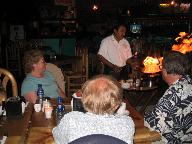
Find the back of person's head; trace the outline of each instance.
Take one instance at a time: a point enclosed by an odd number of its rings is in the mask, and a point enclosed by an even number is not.
[[[33,64],[35,64],[39,62],[39,61],[43,56],[43,52],[41,50],[37,49],[33,49],[29,50],[24,53],[23,62],[24,70],[26,74],[31,72],[33,68]]]
[[[188,73],[189,66],[188,65],[188,60],[187,56],[179,52],[175,51],[169,51],[171,52],[167,52],[163,57],[163,61],[162,65],[165,70],[166,68],[167,73],[170,74],[185,75]]]
[[[85,110],[92,113],[97,114],[113,114],[120,105],[122,101],[122,90],[118,81],[113,78],[109,76],[102,75],[98,75],[89,80],[83,85],[82,90],[82,102]]]

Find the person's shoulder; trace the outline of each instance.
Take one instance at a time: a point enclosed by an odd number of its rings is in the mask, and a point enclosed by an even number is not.
[[[129,46],[129,43],[127,39],[125,38],[124,37],[121,41],[124,43],[128,44]]]
[[[66,114],[65,114],[64,118],[67,119],[75,119],[80,117],[84,117],[82,116],[86,115],[82,112],[77,111],[74,111],[70,112]]]
[[[31,74],[29,74],[31,73],[27,74],[25,78],[23,80],[22,84],[28,83],[32,82],[34,78],[33,78]]]
[[[54,78],[53,74],[49,71],[47,69],[44,73],[45,77],[49,77]]]
[[[175,81],[168,89],[169,90],[174,90],[174,92],[179,93],[182,91],[178,91],[175,89],[180,89],[185,90],[186,88],[190,88],[188,90],[188,94],[192,89],[192,80],[190,76],[188,75],[184,75],[183,77]]]
[[[44,74],[51,75],[53,74],[49,71],[47,69],[44,73]]]
[[[134,125],[133,121],[131,117],[127,115],[120,115],[116,114],[118,115],[114,114],[116,115],[109,115],[107,116],[103,115],[105,116],[100,116],[102,120],[103,119],[107,119],[108,121],[112,121],[116,123],[121,123],[124,124],[122,123],[126,124],[130,124],[130,123]]]
[[[108,36],[104,38],[103,38],[102,42],[113,40],[113,35],[110,35]]]
[[[37,82],[36,79],[29,74],[26,76],[26,79],[25,77],[21,85],[21,91],[22,95],[27,92],[33,90],[35,90],[33,89],[37,87],[36,86]]]
[[[112,123],[113,125],[116,124],[114,125],[118,124],[116,125],[121,124],[118,126],[122,127],[122,126],[127,128],[130,129],[134,130],[135,125],[133,119],[130,117],[126,115],[117,115],[119,116],[115,116],[115,119]]]
[[[126,115],[118,115],[117,118],[118,119],[122,121],[128,122],[131,123],[129,122],[133,123],[133,120],[130,116]]]

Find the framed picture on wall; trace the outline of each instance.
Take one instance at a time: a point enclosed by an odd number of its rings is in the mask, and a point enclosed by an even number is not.
[[[10,40],[12,40],[12,41],[25,39],[25,37],[24,26],[22,25],[11,25],[10,28]]]
[[[73,0],[54,0],[56,6],[57,5],[68,6],[72,6],[73,4]]]

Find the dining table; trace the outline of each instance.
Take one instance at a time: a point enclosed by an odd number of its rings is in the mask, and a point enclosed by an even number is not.
[[[33,110],[33,106],[32,104],[28,104],[26,108],[25,107],[25,111],[22,116],[13,118],[14,117],[10,118],[6,116],[2,116],[0,120],[0,136],[2,139],[2,136],[7,136],[7,138],[5,142],[5,144],[24,144],[27,138],[30,127],[31,115],[32,117]]]
[[[152,86],[144,86],[140,87],[140,86],[136,87],[132,87],[124,88],[123,89],[124,96],[123,94],[124,101],[126,101],[130,103],[132,104],[132,106],[136,108],[138,106],[140,106],[141,107],[139,111],[141,115],[142,114],[143,115],[147,107],[158,92],[158,86],[156,85]],[[135,100],[134,104],[133,102],[131,103],[131,97],[133,94],[135,98],[134,102]],[[141,101],[145,100],[144,101],[144,102]]]
[[[6,132],[8,133],[8,137],[5,143],[8,144],[55,144],[54,139],[52,134],[52,130],[56,125],[56,114],[55,109],[57,104],[56,99],[51,99],[51,104],[52,104],[54,108],[51,119],[46,119],[45,114],[44,112],[35,112],[32,103],[28,105],[24,114],[22,118],[10,120],[6,122],[7,124],[2,127],[1,126],[0,134]],[[145,144],[162,139],[159,133],[155,131],[151,131],[146,127],[144,125],[144,120],[141,114],[135,110],[135,108],[131,106],[127,101],[126,103],[128,111],[129,109],[130,114],[129,114],[132,118],[135,124],[135,128],[134,143],[139,144]],[[68,112],[72,111],[71,104],[71,99],[67,98],[68,99],[65,99],[63,103],[65,107],[65,110]]]

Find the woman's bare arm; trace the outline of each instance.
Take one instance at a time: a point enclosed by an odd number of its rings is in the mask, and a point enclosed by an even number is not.
[[[31,103],[35,104],[37,99],[37,95],[36,92],[28,92],[28,93],[24,95],[25,100]]]

